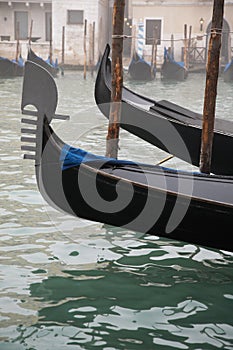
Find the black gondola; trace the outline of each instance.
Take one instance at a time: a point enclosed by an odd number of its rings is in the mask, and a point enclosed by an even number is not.
[[[232,82],[233,80],[233,57],[231,60],[225,67],[222,76],[223,74],[223,78],[224,82]]]
[[[156,70],[155,68],[151,66],[151,64],[146,61],[145,60],[145,59],[140,57],[136,51],[134,51],[128,68],[128,72],[129,76],[132,80],[143,81],[149,81],[155,79],[156,74]]]
[[[233,252],[233,241],[231,235],[231,226],[233,218],[233,177],[206,175],[183,171],[179,171],[158,166],[139,164],[125,160],[118,160],[99,156],[87,152],[81,149],[71,147],[60,139],[53,130],[50,124],[53,118],[63,118],[55,114],[58,100],[57,88],[54,79],[44,68],[33,62],[27,61],[25,67],[21,107],[23,115],[31,115],[31,119],[23,118],[22,122],[30,127],[23,128],[21,141],[26,143],[21,150],[34,152],[23,157],[35,160],[35,169],[37,182],[40,193],[51,206],[68,214],[94,221],[134,230],[144,233],[148,233],[163,237]],[[33,110],[29,106],[35,106]]]
[[[28,51],[27,61],[28,60],[29,60],[38,64],[46,69],[53,77],[57,77],[57,76],[59,73],[59,67],[57,61],[51,61],[50,63],[50,59],[45,60],[37,55],[35,53],[30,47]]]
[[[187,109],[165,100],[156,101],[136,93],[123,86],[122,96],[121,119],[121,127],[133,134],[169,153],[174,155],[185,161],[199,167],[202,129],[202,115],[191,111]],[[229,158],[229,154],[233,154],[233,123],[216,118],[212,153],[211,172],[217,174],[233,175],[233,164]],[[111,98],[111,62],[109,58],[110,47],[107,44],[97,76],[95,86],[95,99],[98,106],[102,113],[108,118]]]
[[[161,67],[161,79],[164,80],[173,80],[182,81],[186,79],[188,75],[188,72],[185,66],[184,67],[184,62],[179,62],[175,61],[174,57],[172,56],[166,48],[164,48],[164,59],[163,63]]]
[[[12,59],[14,60],[7,59],[9,58],[0,57],[0,78],[7,78],[12,77],[23,76],[24,72],[24,62],[21,56],[20,56],[18,60]]]

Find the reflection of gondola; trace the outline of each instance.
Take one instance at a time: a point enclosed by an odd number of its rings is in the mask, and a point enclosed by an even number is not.
[[[55,82],[51,75],[42,67],[27,60],[25,67],[22,101],[22,114],[33,115],[36,119],[23,119],[22,122],[29,124],[31,129],[22,129],[23,136],[22,141],[36,144],[22,146],[22,150],[34,151],[35,155],[25,155],[26,158],[35,159],[35,168],[38,187],[41,193],[50,205],[67,213],[90,220],[128,228],[136,231],[145,232],[161,236],[211,247],[233,251],[232,239],[230,233],[233,216],[233,178],[179,171],[151,165],[137,164],[130,161],[118,160],[99,156],[87,152],[81,149],[71,147],[63,142],[56,134],[50,125],[53,118],[60,117],[55,114],[57,103],[57,90]],[[36,112],[28,109],[28,105],[36,107]],[[35,138],[25,136],[25,134],[33,134]]]
[[[152,68],[151,65],[138,55],[136,51],[135,50],[128,68],[128,73],[130,77],[132,80],[149,81],[154,79],[155,77],[156,72],[155,68]]]
[[[7,58],[1,57],[0,58],[0,77],[8,77],[23,76],[24,70],[24,62],[21,56],[20,56],[18,60],[11,60]]]
[[[229,82],[233,81],[233,57],[230,62],[225,66],[223,73],[223,79],[225,82]]]
[[[179,62],[175,61],[173,56],[169,53],[169,52],[165,47],[164,52],[164,61],[161,67],[161,79],[166,80],[164,79],[171,80],[176,80],[181,81],[186,79],[188,74],[188,72],[184,65],[184,62]]]
[[[57,61],[53,62],[53,61],[51,62],[49,58],[46,60],[43,59],[35,54],[35,53],[30,47],[28,51],[28,55],[27,59],[36,63],[43,67],[54,77],[56,77],[58,74],[59,73],[59,69]]]
[[[126,130],[162,149],[196,166],[199,166],[202,126],[202,116],[187,109],[181,107],[166,100],[158,101],[153,100],[138,94],[123,86],[122,96],[121,121],[121,126]],[[215,129],[212,154],[211,171],[216,174],[220,174],[233,175],[233,164],[229,160],[229,154],[233,154],[233,123],[221,120],[216,118],[215,123]],[[108,57],[110,48],[107,45],[96,80],[95,87],[95,99],[98,106],[104,115],[108,117],[111,98],[111,65]],[[182,139],[185,147],[181,147],[177,135]]]

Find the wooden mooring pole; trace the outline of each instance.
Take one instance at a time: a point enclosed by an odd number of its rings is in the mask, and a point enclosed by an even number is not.
[[[107,138],[106,147],[106,156],[108,157],[117,158],[118,152],[119,136],[120,124],[121,104],[123,81],[123,67],[122,63],[123,43],[124,18],[125,0],[114,0],[113,15],[112,19],[113,21],[112,51],[112,61],[111,65],[112,71],[112,82],[111,103],[109,117],[109,121]]]
[[[33,20],[31,20],[30,25],[29,40],[28,45],[29,43],[29,48],[31,45],[32,32],[33,26]]]
[[[16,55],[15,59],[17,63],[18,62],[19,56],[20,47],[19,38],[19,23],[17,20],[16,27],[16,39],[17,43],[16,44]]]
[[[187,57],[187,69],[189,69],[190,63],[190,50],[191,46],[192,34],[192,26],[189,26],[189,35],[188,42]]]
[[[52,19],[50,16],[50,33],[49,48],[49,61],[51,65],[53,61],[53,55],[52,40],[52,35],[53,37],[52,28]]]
[[[151,64],[151,76],[153,80],[154,74],[154,69],[156,68],[157,62],[157,29],[155,26],[153,29],[153,42],[152,47]]]
[[[184,24],[184,65],[187,69],[187,24]]]
[[[175,35],[171,34],[171,53],[173,59],[174,57],[174,36]]]
[[[92,29],[92,61],[91,74],[93,77],[94,72],[94,68],[95,52],[95,22],[93,22]]]
[[[62,29],[62,65],[64,65],[65,60],[64,56],[65,58],[65,26],[63,26]]]
[[[87,65],[87,51],[86,47],[87,33],[87,21],[85,18],[84,27],[84,40],[83,44],[84,52],[84,68],[83,66],[84,70],[84,79],[86,79]]]
[[[211,169],[212,146],[213,142],[214,130],[215,108],[216,106],[217,86],[219,70],[219,59],[221,46],[222,26],[223,22],[224,6],[224,0],[214,0],[212,20],[210,39],[209,41],[208,56],[206,72],[206,81],[204,102],[203,111],[202,136],[201,144],[200,165],[200,172],[209,174]]]

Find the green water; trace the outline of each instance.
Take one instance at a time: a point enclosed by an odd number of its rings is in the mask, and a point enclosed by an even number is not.
[[[1,252],[0,283],[0,349],[6,350],[95,349],[113,350],[187,349],[192,350],[233,349],[233,254],[175,241],[159,238],[70,217],[54,210],[45,203],[37,189],[33,161],[23,160],[20,148],[20,111],[22,78],[0,80],[0,99],[1,103],[0,118],[1,163],[0,202],[0,248]],[[65,141],[99,154],[104,154],[107,123],[94,104],[94,79],[89,74],[85,81],[81,72],[66,72],[64,76],[56,79],[59,92],[58,112],[72,115],[70,121],[54,121],[54,128]],[[157,99],[167,99],[202,113],[205,80],[202,74],[192,74],[186,82],[163,84],[158,77],[154,82],[142,84],[125,81],[133,89]],[[167,155],[122,130],[119,157],[151,163],[156,163]],[[225,84],[220,77],[217,104],[217,116],[232,119],[232,108],[233,84]],[[185,166],[180,160],[172,159],[166,165]]]

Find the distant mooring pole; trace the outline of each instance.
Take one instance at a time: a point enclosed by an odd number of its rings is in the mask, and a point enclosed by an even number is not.
[[[87,52],[86,48],[87,32],[87,21],[85,18],[84,27],[84,43],[83,41],[84,49],[84,79],[86,79],[87,63]]]
[[[64,60],[65,52],[65,26],[63,26],[62,29],[62,65],[64,65],[64,64],[65,58]]]
[[[171,53],[173,60],[174,58],[174,36],[175,35],[171,34]]]
[[[50,16],[50,33],[49,48],[49,61],[51,65],[52,63],[52,19]]]
[[[16,59],[15,57],[16,62],[18,62],[19,56],[20,47],[19,40],[19,23],[17,20],[16,27],[16,38],[17,42],[16,47]]]
[[[30,25],[29,39],[29,48],[31,45],[32,31],[33,27],[33,20],[31,20]]]
[[[189,35],[188,42],[187,57],[187,67],[189,70],[190,62],[190,50],[191,46],[192,34],[192,26],[189,26]]]
[[[94,68],[95,52],[95,22],[93,22],[92,31],[92,61],[91,74],[93,77],[94,72]]]
[[[109,117],[109,121],[107,138],[106,147],[106,156],[108,157],[117,158],[118,151],[119,137],[120,124],[121,104],[123,81],[123,67],[122,63],[123,43],[124,18],[125,0],[114,0],[113,15],[112,19],[113,21],[112,51],[112,62],[111,66],[112,70],[112,82],[111,101]]]
[[[204,103],[203,112],[202,135],[201,145],[200,164],[200,172],[209,174],[211,169],[212,146],[213,142],[214,130],[215,108],[216,106],[217,86],[219,70],[219,59],[221,46],[222,26],[223,22],[224,4],[224,0],[214,0],[211,31],[210,40],[209,39],[208,57],[206,73],[206,81]]]
[[[153,42],[152,47],[151,64],[151,76],[153,79],[154,75],[154,70],[156,66],[157,62],[156,63],[157,59],[157,32],[156,27],[154,27],[153,32]]]
[[[184,64],[187,69],[187,24],[185,24],[184,27]]]

